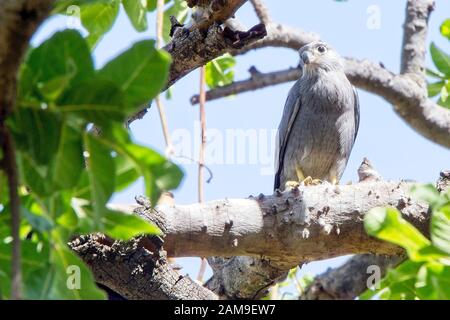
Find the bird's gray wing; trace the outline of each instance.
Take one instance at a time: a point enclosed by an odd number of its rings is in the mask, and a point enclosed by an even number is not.
[[[355,87],[353,87],[354,97],[354,111],[355,125],[355,129],[354,140],[355,142],[358,133],[360,120],[360,110],[359,97],[357,91]]]
[[[283,168],[284,164],[284,158],[292,127],[299,113],[301,105],[301,100],[299,94],[299,82],[296,82],[290,91],[287,99],[285,105],[282,118],[278,130],[278,136],[276,149],[275,154],[276,158],[275,173],[274,189],[280,188],[281,178],[281,172]]]

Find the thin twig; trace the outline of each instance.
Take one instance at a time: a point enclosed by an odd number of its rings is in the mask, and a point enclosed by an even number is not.
[[[300,70],[296,68],[289,68],[289,69],[267,73],[253,72],[250,78],[246,80],[237,81],[225,86],[215,88],[206,93],[206,101],[209,101],[237,94],[260,89],[270,86],[297,80],[301,74]],[[194,95],[191,99],[191,104],[195,104],[199,103],[199,95]]]
[[[205,159],[206,137],[206,112],[205,108],[206,100],[206,87],[205,89],[206,81],[206,69],[203,65],[200,70],[200,86],[199,95],[200,97],[199,110],[201,126],[201,141],[199,157],[198,176],[198,199],[199,203],[204,203],[204,171]],[[201,263],[197,279],[199,282],[203,282],[203,280],[207,265],[207,261],[203,256],[201,262]]]
[[[20,199],[18,193],[18,178],[16,162],[16,158],[13,140],[9,131],[4,123],[2,123],[2,132],[3,144],[2,148],[4,157],[3,162],[4,169],[7,177],[8,183],[10,205],[11,217],[11,229],[13,241],[12,242],[12,276],[11,299],[16,300],[21,300],[21,286],[22,282],[21,263],[21,245],[19,232],[20,226]]]
[[[162,128],[166,146],[166,156],[168,157],[172,156],[174,151],[169,128],[166,114],[164,106],[161,99],[159,94],[155,99],[160,118]],[[163,33],[164,11],[164,0],[157,0],[157,35],[156,42],[157,48],[161,48],[163,45]]]

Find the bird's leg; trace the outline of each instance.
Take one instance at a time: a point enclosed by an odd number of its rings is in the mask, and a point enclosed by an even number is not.
[[[291,180],[286,182],[285,185],[285,189],[291,189],[299,187],[302,181],[306,180],[302,171],[299,167],[296,167],[296,169],[297,181]]]
[[[310,176],[307,176],[302,182],[301,180],[301,185],[307,186],[314,185],[319,185],[323,183],[323,181],[319,179],[314,179]]]

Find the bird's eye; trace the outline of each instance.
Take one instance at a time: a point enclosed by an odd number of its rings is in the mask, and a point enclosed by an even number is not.
[[[326,52],[326,50],[325,46],[318,46],[317,48],[318,52],[322,53]]]

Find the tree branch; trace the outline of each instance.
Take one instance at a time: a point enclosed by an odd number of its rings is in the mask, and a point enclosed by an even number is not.
[[[271,21],[271,20],[268,9],[262,0],[251,0],[251,2],[253,6],[258,17],[263,24],[268,25]]]
[[[171,268],[167,260],[166,253],[161,250],[161,242],[156,238],[137,238],[127,243],[112,240],[104,236],[98,235],[82,236],[73,241],[69,245],[90,267],[95,276],[96,281],[127,299],[156,300],[214,300],[218,297],[207,289],[198,284],[189,278],[181,275]]]
[[[380,276],[384,277],[388,268],[393,267],[402,261],[402,258],[397,256],[385,256],[366,254],[352,257],[340,267],[328,270],[315,278],[313,283],[308,287],[300,298],[302,300],[352,300],[368,289],[367,281],[371,273],[368,272],[370,266],[375,266],[379,267],[381,272]]]
[[[315,278],[313,283],[309,286],[300,298],[304,300],[342,299],[354,299],[361,294],[368,288],[367,284],[367,280],[370,275],[367,271],[369,266],[379,266],[382,278],[386,273],[388,268],[393,267],[400,263],[404,260],[405,256],[356,255],[351,258],[343,265],[334,269],[330,269]],[[437,190],[444,193],[450,186],[450,170],[440,172],[440,176],[436,184]],[[373,172],[369,163],[369,168],[360,173],[360,178],[371,180],[380,176],[375,172]]]

